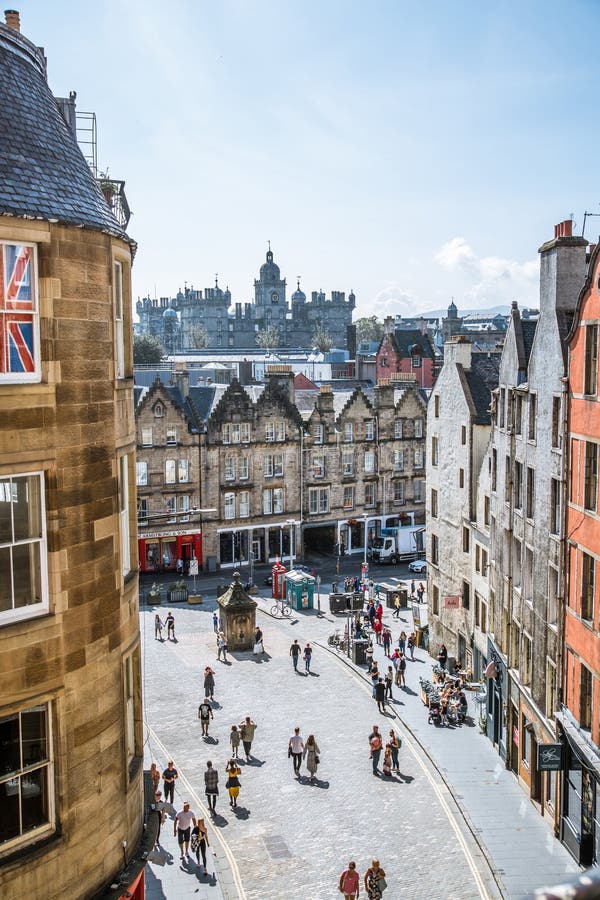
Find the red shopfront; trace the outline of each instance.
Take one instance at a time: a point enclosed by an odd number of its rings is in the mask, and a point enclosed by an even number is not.
[[[141,572],[150,573],[156,573],[176,571],[178,560],[182,560],[185,574],[189,571],[189,564],[194,559],[198,560],[199,571],[202,569],[202,534],[195,531],[178,531],[163,535],[140,534],[138,538],[138,547]]]

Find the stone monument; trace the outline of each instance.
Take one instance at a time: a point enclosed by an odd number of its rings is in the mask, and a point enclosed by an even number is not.
[[[244,589],[241,583],[239,572],[234,572],[232,585],[220,595],[217,600],[229,651],[235,651],[252,650],[254,645],[254,633],[256,625],[256,610],[257,604]]]

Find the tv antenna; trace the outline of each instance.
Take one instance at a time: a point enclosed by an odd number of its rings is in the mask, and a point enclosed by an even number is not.
[[[586,221],[588,217],[600,217],[600,213],[591,212],[585,211],[584,214],[582,233],[582,237],[584,237],[585,231]]]

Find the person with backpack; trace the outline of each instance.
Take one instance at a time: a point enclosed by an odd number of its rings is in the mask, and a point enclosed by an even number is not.
[[[399,658],[397,664],[398,684],[401,686],[406,687],[405,677],[406,665],[406,658],[404,653],[400,653]]]
[[[193,829],[191,835],[191,850],[196,856],[197,865],[200,866],[200,854],[202,857],[202,866],[206,874],[206,848],[210,846],[209,842],[207,829],[203,818],[198,818],[197,823]]]

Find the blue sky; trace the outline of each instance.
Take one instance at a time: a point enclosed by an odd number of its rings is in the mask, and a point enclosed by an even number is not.
[[[304,290],[355,290],[358,315],[410,313],[447,306],[453,295],[460,309],[507,303],[537,304],[537,247],[553,235],[553,225],[574,213],[577,233],[581,233],[584,209],[600,212],[600,199],[594,174],[599,135],[594,94],[600,67],[597,44],[600,10],[598,2],[403,2],[359,2],[355,0],[169,0],[100,0],[75,4],[62,0],[24,0],[19,5],[23,34],[46,48],[50,86],[58,96],[77,90],[79,108],[97,113],[99,164],[124,180],[133,215],[128,231],[140,243],[133,274],[134,295],[172,295],[186,281],[198,289],[213,285],[216,271],[237,300],[248,301],[269,240],[290,286],[300,273]],[[600,219],[590,220],[586,237],[598,235]]]

